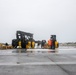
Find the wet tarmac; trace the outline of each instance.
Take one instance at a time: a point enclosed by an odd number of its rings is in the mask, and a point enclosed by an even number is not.
[[[24,48],[21,53],[20,49],[4,50],[0,50],[0,75],[76,75],[76,48],[67,48],[67,49],[65,48],[61,49],[63,48],[58,48],[60,49],[56,49],[54,52],[54,50],[46,49],[28,49],[26,52]]]

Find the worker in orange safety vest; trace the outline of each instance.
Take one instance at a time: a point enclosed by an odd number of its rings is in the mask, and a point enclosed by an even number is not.
[[[52,40],[50,38],[48,41],[48,44],[51,50],[52,43]]]

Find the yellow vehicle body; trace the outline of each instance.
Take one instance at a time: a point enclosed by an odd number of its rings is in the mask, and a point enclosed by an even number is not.
[[[58,44],[59,44],[56,40],[55,42],[55,48],[58,48]]]
[[[31,48],[31,42],[29,40],[26,46],[26,50],[27,49]]]
[[[23,48],[21,46],[21,41],[17,42],[19,43],[19,48]]]
[[[30,43],[32,44],[31,47],[31,48],[35,48],[35,42],[34,41]]]
[[[34,41],[32,42],[29,41],[27,45],[26,44],[26,49],[33,48],[35,48],[35,42]]]

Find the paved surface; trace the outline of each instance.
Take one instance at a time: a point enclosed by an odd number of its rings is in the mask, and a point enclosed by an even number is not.
[[[76,75],[76,50],[75,48],[73,49],[59,49],[59,52],[56,51],[56,53],[53,52],[52,54],[52,50],[50,51],[46,49],[42,49],[42,51],[39,49],[35,50],[37,51],[28,50],[28,52],[24,53],[13,53],[11,52],[16,51],[14,50],[0,51],[0,75]]]

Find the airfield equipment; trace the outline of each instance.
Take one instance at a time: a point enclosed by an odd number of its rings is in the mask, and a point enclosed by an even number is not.
[[[15,48],[19,47],[17,48],[23,48],[27,49],[31,48],[35,48],[35,43],[39,44],[37,46],[41,45],[41,48],[49,48],[53,49],[58,48],[59,44],[56,39],[56,35],[51,35],[50,39],[51,43],[51,45],[50,45],[45,41],[47,40],[38,41],[40,40],[37,41],[33,39],[33,34],[31,33],[21,31],[17,31],[16,34],[16,39],[13,39],[12,42],[12,46]]]
[[[56,35],[51,35],[50,39],[52,42],[51,49],[54,49],[59,47],[59,44],[56,39]]]
[[[16,34],[16,39],[13,39],[12,42],[12,46],[15,48],[17,48],[18,45],[20,48],[30,48],[28,47],[34,48],[35,44],[33,37],[33,34],[31,33],[29,33],[21,31],[17,31]]]

